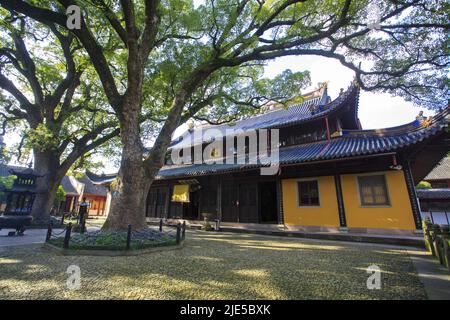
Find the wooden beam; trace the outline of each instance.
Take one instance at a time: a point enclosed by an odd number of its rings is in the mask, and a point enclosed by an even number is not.
[[[222,220],[222,180],[220,176],[219,175],[219,179],[217,189],[217,220],[218,218],[221,222]]]
[[[335,180],[336,194],[338,206],[338,210],[340,226],[341,228],[345,228],[347,227],[345,209],[343,196],[341,183],[340,174],[335,174],[334,179]]]
[[[283,200],[282,185],[282,181],[280,176],[277,176],[276,181],[277,204],[277,216],[278,224],[283,225],[284,225],[284,219]]]
[[[326,130],[327,134],[327,140],[329,141],[331,140],[331,136],[328,117],[329,116],[325,117]]]
[[[412,209],[413,217],[415,224],[416,229],[419,230],[422,228],[422,221],[421,217],[419,204],[416,193],[415,188],[414,181],[409,160],[404,160],[402,165],[406,184]]]

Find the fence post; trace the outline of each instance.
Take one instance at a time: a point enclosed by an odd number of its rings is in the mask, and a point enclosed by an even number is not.
[[[184,240],[185,238],[186,225],[186,221],[183,221],[182,228],[182,234],[181,239]]]
[[[159,232],[162,232],[163,220],[161,217],[159,224]]]
[[[448,225],[450,225],[449,220],[447,213],[447,212],[445,209],[444,211],[446,219]]]
[[[83,234],[85,233],[86,229],[86,217],[82,216],[84,217],[80,220],[82,220],[80,233]]]
[[[176,237],[176,243],[178,244],[180,243],[181,229],[181,224],[179,223],[177,224]]]
[[[131,233],[132,227],[130,223],[128,226],[127,234],[126,249],[127,250],[131,249],[130,248],[131,240]]]
[[[434,224],[434,220],[432,211],[430,209],[430,215],[432,224]]]
[[[72,223],[70,222],[66,228],[66,232],[65,234],[63,247],[64,249],[68,249],[69,248],[69,244],[70,238],[72,227]]]
[[[52,232],[52,222],[50,222],[48,226],[48,228],[46,236],[45,242],[48,242],[50,240]]]

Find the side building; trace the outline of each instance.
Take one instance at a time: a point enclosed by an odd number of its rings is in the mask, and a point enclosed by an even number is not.
[[[72,176],[64,176],[61,182],[61,185],[65,193],[65,197],[54,210],[66,213],[77,212],[79,208],[79,203],[85,198],[90,205],[88,214],[91,216],[106,216],[109,210],[110,196],[108,192],[108,188],[102,185],[94,184],[87,174],[78,179]],[[7,177],[16,175],[19,173],[25,174],[30,171],[32,173],[32,169],[22,166],[17,166],[1,164],[0,167],[0,177],[6,178]],[[29,195],[26,197],[22,197],[14,196],[14,199],[10,199],[9,203],[14,203],[16,207],[32,206],[34,200],[34,196]],[[7,206],[7,198],[4,192],[0,192],[0,213],[5,211]],[[17,190],[14,187],[6,189],[18,192],[22,190]],[[0,190],[6,186],[2,186],[0,181]],[[33,185],[29,185],[30,189]],[[25,200],[20,200],[22,198]]]
[[[109,209],[109,196],[107,187],[96,184],[86,174],[79,178],[76,178],[72,176],[65,176],[60,183],[66,194],[64,201],[61,202],[59,210],[66,213],[78,211],[80,203],[85,199],[89,204],[88,216],[107,216]]]
[[[430,218],[434,223],[443,224],[450,224],[450,157],[445,157],[423,180],[430,184],[431,188],[427,189],[418,189],[417,194],[420,202],[420,206],[422,211],[422,215]]]

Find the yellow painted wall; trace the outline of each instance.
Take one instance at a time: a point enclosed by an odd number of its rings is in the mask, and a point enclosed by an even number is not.
[[[311,180],[316,179],[318,180],[319,187],[320,207],[298,207],[297,182],[301,179],[288,179],[282,180],[283,207],[284,211],[284,221],[286,225],[301,226],[339,227],[339,219],[336,195],[334,176],[323,176],[325,177],[311,178]]]
[[[380,207],[361,207],[358,190],[357,174],[345,175],[341,175],[341,181],[346,215],[347,225],[350,228],[399,229],[414,230],[415,228],[412,211],[403,171],[389,171],[381,173],[386,175],[387,186],[390,202],[390,206]]]

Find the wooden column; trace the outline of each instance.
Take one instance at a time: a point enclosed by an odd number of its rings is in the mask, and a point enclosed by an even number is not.
[[[340,175],[339,174],[335,174],[334,178],[335,182],[336,193],[338,208],[340,227],[342,228],[346,228],[347,226],[346,219],[344,202],[342,188],[341,184]]]
[[[171,191],[171,187],[170,183],[167,187],[166,197],[164,207],[164,216],[166,219],[169,218],[170,201]]]
[[[277,175],[276,182],[277,204],[277,208],[278,224],[283,225],[284,223],[284,217],[283,202],[282,185],[282,181],[280,177],[278,176]]]
[[[217,188],[217,198],[216,202],[217,208],[217,220],[218,218],[221,222],[222,220],[222,180],[220,176]]]
[[[202,206],[203,201],[205,184],[202,179],[199,181],[200,185],[200,189],[196,191],[197,193],[198,201],[197,206],[198,204],[197,220],[201,221],[205,218],[202,215],[202,213],[210,213],[208,212],[203,210],[203,204]],[[190,201],[192,201],[191,198]],[[184,207],[184,202],[183,205]],[[207,185],[206,187],[208,187]]]
[[[326,128],[327,138],[328,142],[331,138],[331,135],[330,130],[328,117],[325,117],[325,122]]]
[[[415,188],[414,181],[409,160],[405,160],[402,164],[407,188],[411,205],[416,229],[418,230],[422,228],[422,221],[421,217],[419,204],[416,193]]]

